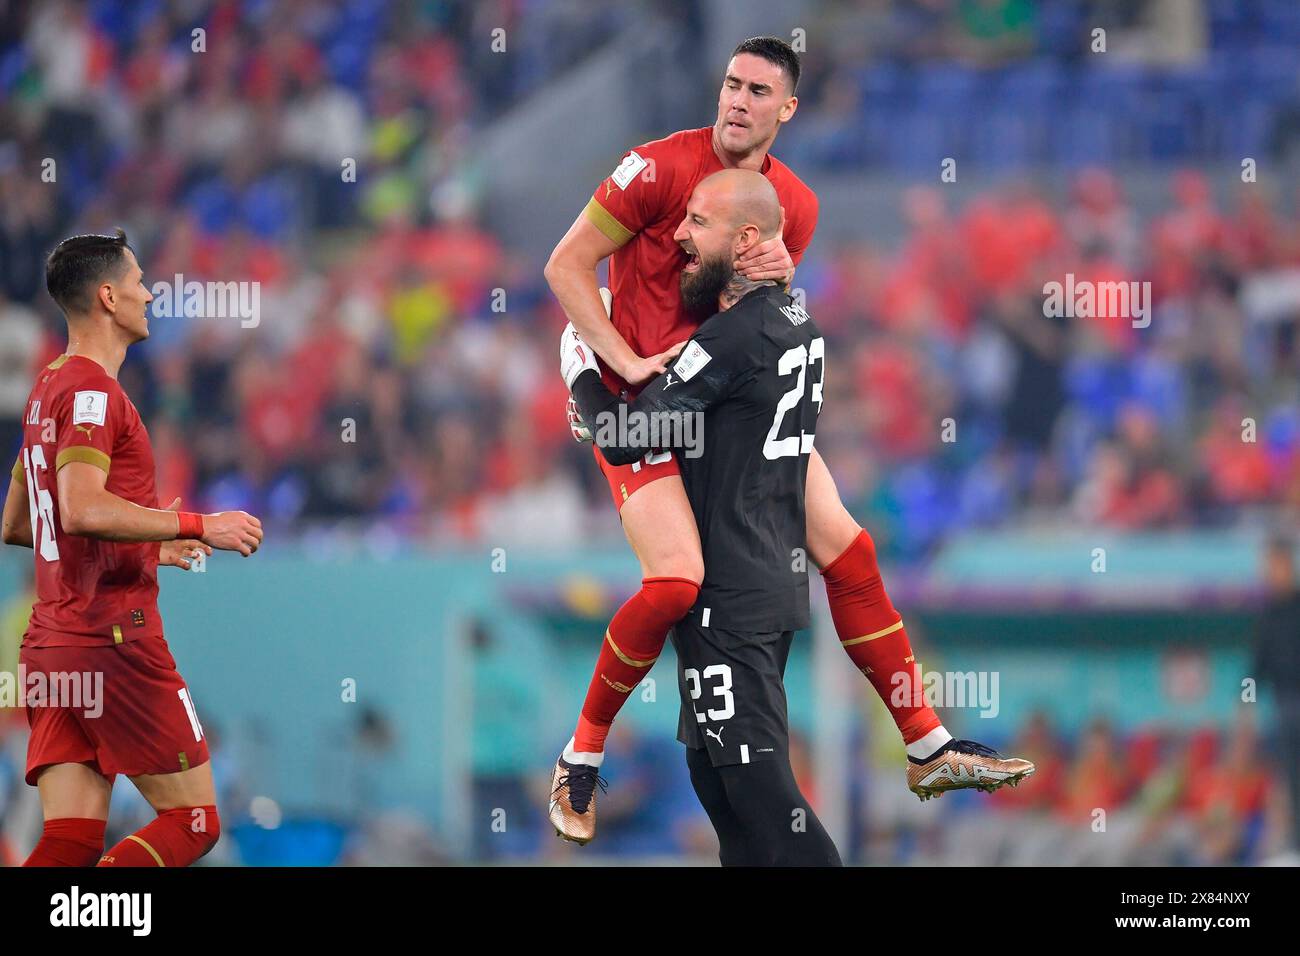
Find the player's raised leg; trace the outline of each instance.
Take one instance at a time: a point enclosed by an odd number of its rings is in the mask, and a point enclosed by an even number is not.
[[[103,851],[104,833],[109,810],[112,784],[109,780],[87,765],[80,763],[60,763],[44,767],[37,772],[36,781],[44,818],[43,833],[36,846],[23,865],[29,867],[93,867]]]
[[[102,867],[174,867],[190,865],[207,853],[216,843],[220,834],[220,823],[215,802],[215,792],[210,761],[199,766],[172,773],[137,775],[129,778],[158,814],[154,821],[124,839],[106,852],[98,865]]]
[[[611,485],[627,537],[642,567],[642,587],[616,612],[607,629],[575,731],[555,767],[549,815],[560,837],[584,844],[595,834],[595,795],[606,737],[617,713],[657,660],[664,646],[669,628],[695,604],[704,570],[699,535],[685,490],[671,455],[651,455],[648,460],[626,468],[610,466],[597,456]]]
[[[991,749],[971,741],[955,740],[920,693],[923,683],[902,617],[891,603],[879,570],[874,543],[843,506],[832,477],[815,448],[809,463],[806,490],[808,552],[823,574],[834,625],[841,644],[856,667],[866,676],[893,717],[908,751],[908,786],[924,800],[950,789],[974,787],[990,791],[1007,782],[1015,784],[1035,770],[1032,763],[1017,758],[1005,759]],[[907,674],[906,686],[918,689],[917,693],[899,701],[894,694],[897,674]]]
[[[220,837],[220,825],[206,738],[191,693],[162,637],[132,642],[107,651],[113,661],[106,666],[104,728],[90,730],[100,735],[100,761],[126,774],[157,813],[156,819],[107,850],[99,866],[189,866],[208,852]]]

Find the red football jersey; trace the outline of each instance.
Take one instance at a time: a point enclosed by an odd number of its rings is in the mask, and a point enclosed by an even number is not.
[[[64,355],[43,369],[27,403],[22,448],[12,474],[26,483],[33,530],[37,598],[24,639],[24,646],[98,646],[163,634],[157,603],[158,542],[116,542],[64,534],[59,513],[58,470],[69,462],[87,462],[107,472],[106,490],[139,506],[158,508],[155,486],[155,464],[150,441],[138,411],[115,379],[91,358]]]
[[[672,237],[684,218],[689,197],[699,180],[725,168],[712,147],[713,127],[680,132],[629,150],[616,170],[598,186],[584,213],[611,240],[621,244],[609,260],[609,282],[613,300],[611,321],[634,352],[642,356],[655,354],[690,336],[702,320],[684,310],[678,281],[687,257]],[[783,239],[796,266],[811,241],[817,223],[818,203],[815,193],[786,166],[769,153],[761,172],[772,182],[786,215]],[[605,381],[616,393],[627,386],[606,368]]]

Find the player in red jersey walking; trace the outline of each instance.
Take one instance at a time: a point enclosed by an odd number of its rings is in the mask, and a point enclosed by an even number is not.
[[[207,515],[179,512],[179,498],[166,509],[158,508],[152,447],[139,413],[116,380],[128,346],[149,337],[146,308],[152,297],[123,231],[114,236],[86,235],[66,239],[50,254],[46,269],[47,290],[67,318],[68,352],[42,370],[28,400],[22,442],[3,510],[3,541],[34,549],[37,598],[21,648],[30,736],[25,780],[38,788],[44,816],[44,833],[25,865],[34,866],[182,866],[193,863],[217,842],[220,830],[207,744],[188,690],[167,647],[157,606],[157,565],[189,566],[192,558],[216,548],[252,555],[263,538],[259,520],[239,510]],[[157,812],[157,819],[105,852],[103,841],[114,777],[125,773]]]
[[[773,183],[784,211],[782,237],[762,242],[738,259],[736,269],[749,279],[789,281],[815,231],[818,207],[815,194],[769,152],[779,129],[796,113],[799,58],[786,42],[763,36],[740,43],[727,66],[713,127],[680,132],[632,149],[596,192],[553,252],[545,272],[550,287],[584,342],[599,355],[605,384],[628,395],[666,369],[682,344],[705,316],[689,313],[678,289],[682,273],[700,269],[699,257],[675,235],[690,233],[685,206],[697,182],[725,167],[758,170]],[[660,655],[668,629],[695,605],[705,573],[699,535],[675,458],[669,453],[652,454],[631,466],[612,466],[593,448],[643,573],[642,588],[617,611],[609,626],[575,731],[557,762],[553,777],[550,816],[559,836],[585,844],[595,833],[595,794],[606,736],[614,716]],[[873,541],[846,510],[820,456],[808,440],[804,452],[810,454],[806,490],[807,552],[824,577],[834,625],[844,649],[890,710],[908,751],[908,786],[922,798],[965,787],[992,789],[1033,773],[1028,761],[1006,759],[977,742],[954,740],[919,693],[896,700],[897,675],[905,675],[907,687],[924,686],[902,619],[891,603],[879,573]],[[612,306],[601,301],[596,267],[608,257]]]

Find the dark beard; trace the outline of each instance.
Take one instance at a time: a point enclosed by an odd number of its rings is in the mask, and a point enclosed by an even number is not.
[[[732,262],[723,256],[709,261],[701,257],[698,271],[691,273],[682,272],[679,283],[683,304],[689,313],[709,316],[717,312],[719,297],[730,281],[734,273]]]

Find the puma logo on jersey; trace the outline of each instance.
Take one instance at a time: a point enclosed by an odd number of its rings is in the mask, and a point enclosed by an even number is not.
[[[679,382],[674,381],[673,377],[671,373],[669,373],[666,378],[664,386],[664,390],[668,389],[672,384],[676,384]]]
[[[89,437],[93,437],[93,425],[76,425],[74,430],[84,432]]]
[[[716,732],[715,732],[705,727],[704,733],[708,736],[712,736],[718,741],[719,745],[725,747],[725,745],[722,740],[721,733],[726,728],[721,728]]]

